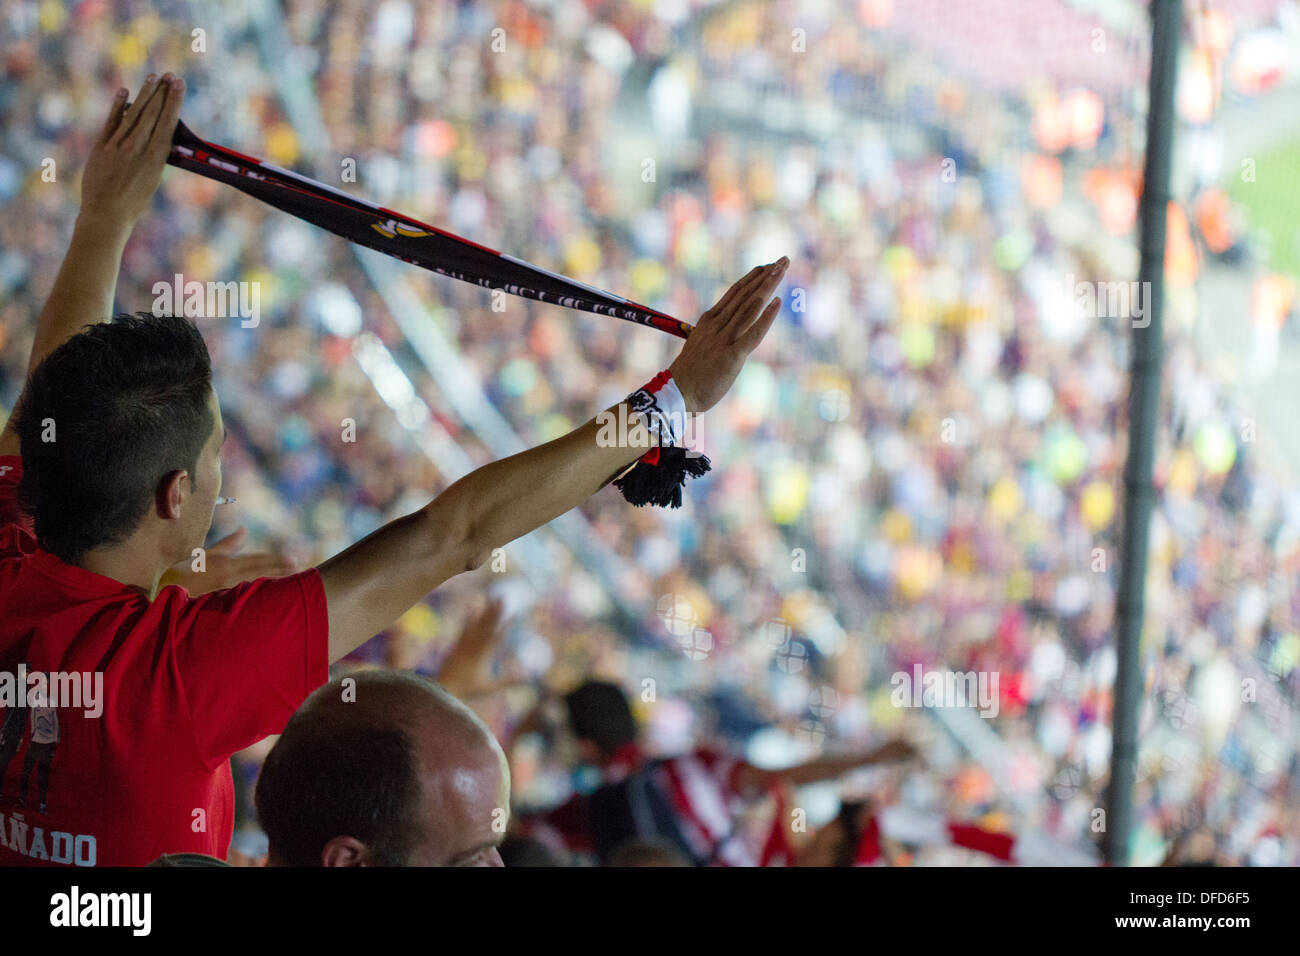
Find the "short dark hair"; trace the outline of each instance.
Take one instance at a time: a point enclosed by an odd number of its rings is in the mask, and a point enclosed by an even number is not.
[[[578,739],[592,741],[604,756],[611,756],[621,747],[637,740],[638,728],[627,698],[622,688],[613,683],[592,680],[586,682],[565,697],[571,729]]]
[[[421,789],[418,760],[410,735],[390,717],[307,705],[293,715],[263,765],[256,785],[255,800],[259,822],[268,838],[270,854],[279,865],[311,867],[321,866],[321,853],[330,839],[348,835],[366,844],[374,866],[404,866],[414,845],[418,844]]]
[[[212,432],[214,418],[208,403],[212,387],[211,365],[206,345],[194,323],[184,318],[137,313],[89,326],[49,354],[34,370],[14,412],[23,461],[23,475],[18,492],[19,505],[32,517],[40,547],[70,564],[92,549],[122,542],[137,527],[151,505],[160,480],[173,471],[186,470],[194,475],[198,457]],[[46,440],[47,423],[53,423],[54,440]]]

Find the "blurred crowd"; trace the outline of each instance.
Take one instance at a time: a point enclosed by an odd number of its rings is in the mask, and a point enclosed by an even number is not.
[[[889,2],[807,11],[798,4],[597,2],[417,4],[411,0],[287,0],[276,13],[278,48],[256,14],[193,2],[19,2],[5,8],[0,111],[0,373],[6,403],[17,395],[34,319],[64,251],[76,205],[77,173],[114,89],[154,69],[177,69],[191,90],[182,118],[200,134],[691,322],[736,275],[785,253],[792,258],[779,323],[700,435],[715,469],[689,485],[681,512],[632,508],[608,489],[583,506],[580,532],[613,553],[624,570],[590,568],[546,533],[545,588],[528,584],[525,549],[449,584],[343,666],[398,666],[446,676],[508,745],[519,806],[555,805],[584,784],[572,742],[544,718],[547,699],[591,675],[618,681],[631,693],[651,750],[670,754],[707,741],[762,764],[903,733],[918,741],[925,766],[869,771],[803,795],[814,828],[835,821],[841,798],[894,800],[995,828],[1037,828],[1080,846],[1097,843],[1109,760],[1130,331],[1125,317],[1080,304],[1074,285],[1136,278],[1136,201],[1143,118],[1131,85],[1116,90],[1104,55],[1073,86],[1047,93],[1043,77],[1015,77],[1017,85],[963,82],[893,23]],[[1147,599],[1136,851],[1139,862],[1300,863],[1295,702],[1300,680],[1295,578],[1300,571],[1300,494],[1256,453],[1255,422],[1192,346],[1200,271],[1208,264],[1236,269],[1243,321],[1278,329],[1293,310],[1294,286],[1266,272],[1214,176],[1190,183],[1170,210],[1165,368]],[[147,309],[172,277],[260,282],[261,321],[202,318],[223,402],[225,492],[238,500],[217,518],[214,537],[245,524],[255,542],[312,564],[425,501],[459,476],[423,453],[422,434],[445,434],[479,465],[497,455],[424,367],[349,245],[215,183],[175,171],[127,250],[117,300],[123,310]],[[669,364],[676,342],[645,328],[512,298],[496,312],[486,291],[406,267],[403,276],[454,344],[458,360],[525,445],[557,437]],[[917,666],[998,674],[998,715],[985,721],[894,706],[890,676]],[[403,421],[356,357],[369,335],[383,345],[430,417]],[[313,139],[290,121],[283,95],[305,76],[325,124]],[[240,859],[265,852],[251,817],[235,836]],[[1211,65],[1248,31],[1205,38]],[[915,862],[973,862],[962,850],[919,853]],[[250,787],[264,747],[237,759]]]

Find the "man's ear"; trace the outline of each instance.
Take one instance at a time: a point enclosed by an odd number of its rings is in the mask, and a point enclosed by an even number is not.
[[[173,520],[179,518],[183,506],[190,491],[185,487],[185,483],[189,478],[188,472],[184,470],[177,470],[167,474],[159,484],[156,499],[156,504],[160,517]]]
[[[321,866],[326,867],[356,867],[368,865],[369,854],[366,845],[358,839],[348,836],[339,836],[328,841],[323,848],[321,854]]]

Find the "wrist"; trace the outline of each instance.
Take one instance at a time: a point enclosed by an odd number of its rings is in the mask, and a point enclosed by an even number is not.
[[[74,226],[74,233],[99,242],[119,242],[124,244],[133,229],[135,221],[120,214],[115,214],[101,208],[83,206],[77,216]]]
[[[629,396],[628,403],[630,411],[639,417],[651,436],[651,445],[655,447],[680,446],[686,433],[689,415],[684,395],[668,369],[657,374],[652,380]]]
[[[672,365],[667,370],[681,397],[684,404],[684,411],[689,414],[696,414],[702,411],[689,387],[683,385],[682,381],[677,375],[673,367]]]
[[[701,453],[691,450],[687,444],[688,420],[692,416],[690,400],[680,387],[670,368],[659,373],[647,384],[630,395],[626,401],[629,416],[636,415],[649,434],[651,447],[625,472],[612,480],[628,502],[637,506],[652,505],[679,509],[682,503],[682,488],[687,478],[698,478],[710,470],[710,460]]]
[[[681,444],[687,432],[688,418],[691,412],[685,395],[669,369],[666,375],[666,379],[657,394],[659,405],[669,425],[673,444]]]

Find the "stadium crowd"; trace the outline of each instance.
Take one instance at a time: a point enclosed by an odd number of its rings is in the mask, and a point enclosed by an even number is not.
[[[636,574],[604,576],[555,545],[546,589],[524,584],[513,547],[505,563],[451,583],[340,667],[400,667],[438,676],[481,715],[507,748],[520,820],[589,786],[555,701],[590,675],[620,682],[631,695],[652,752],[676,753],[707,741],[762,764],[907,733],[927,763],[871,771],[803,795],[813,827],[837,825],[841,797],[910,804],[994,830],[1041,830],[1081,848],[1095,842],[1108,765],[1115,665],[1112,632],[1124,459],[1127,335],[1123,317],[1081,310],[1066,277],[1105,282],[1134,274],[1133,106],[1118,96],[1078,145],[1045,149],[1019,96],[955,81],[868,16],[882,4],[862,3],[854,30],[810,20],[807,56],[792,55],[781,4],[475,4],[286,1],[287,61],[312,75],[333,154],[312,156],[290,122],[254,23],[229,10],[218,28],[188,3],[129,3],[18,3],[4,21],[5,75],[0,85],[0,371],[7,400],[18,395],[29,330],[64,250],[82,157],[107,89],[159,65],[185,73],[190,88],[183,116],[198,134],[327,180],[354,158],[358,194],[689,321],[711,302],[719,276],[791,249],[782,317],[729,399],[703,426],[714,472],[690,484],[682,512],[632,508],[608,490],[582,508],[588,533]],[[1241,262],[1243,290],[1262,270],[1193,215],[1171,213],[1167,347],[1144,652],[1147,682],[1138,795],[1138,858],[1300,864],[1295,707],[1300,680],[1295,581],[1300,569],[1300,497],[1255,456],[1251,419],[1192,346],[1199,261]],[[214,183],[173,171],[126,253],[117,301],[144,310],[174,277],[259,282],[263,312],[255,328],[233,316],[202,319],[230,436],[222,458],[233,505],[219,514],[216,536],[247,525],[252,541],[307,566],[418,504],[456,478],[425,456],[355,358],[362,329],[388,347],[433,419],[478,465],[496,456],[425,371],[348,245]],[[409,268],[406,278],[454,341],[458,357],[525,445],[559,436],[663,366],[672,344],[649,330],[512,298],[497,312],[485,291]],[[997,734],[997,769],[954,747],[930,715],[894,705],[890,676],[917,666],[998,674],[998,714],[972,732]],[[663,150],[653,183],[616,143],[642,120],[619,94],[642,63],[662,63],[647,91],[649,121]],[[754,128],[764,100],[727,112],[729,83],[804,105],[810,129]],[[247,802],[231,861],[256,862],[267,850]],[[247,801],[271,740],[235,759]],[[698,142],[674,134],[673,118],[717,109]],[[933,847],[894,861],[973,863],[966,849]],[[688,47],[662,7],[701,18]],[[769,800],[750,823],[758,840],[776,811]],[[1192,210],[1214,184],[1177,200]],[[207,50],[195,52],[193,28],[207,29]]]

